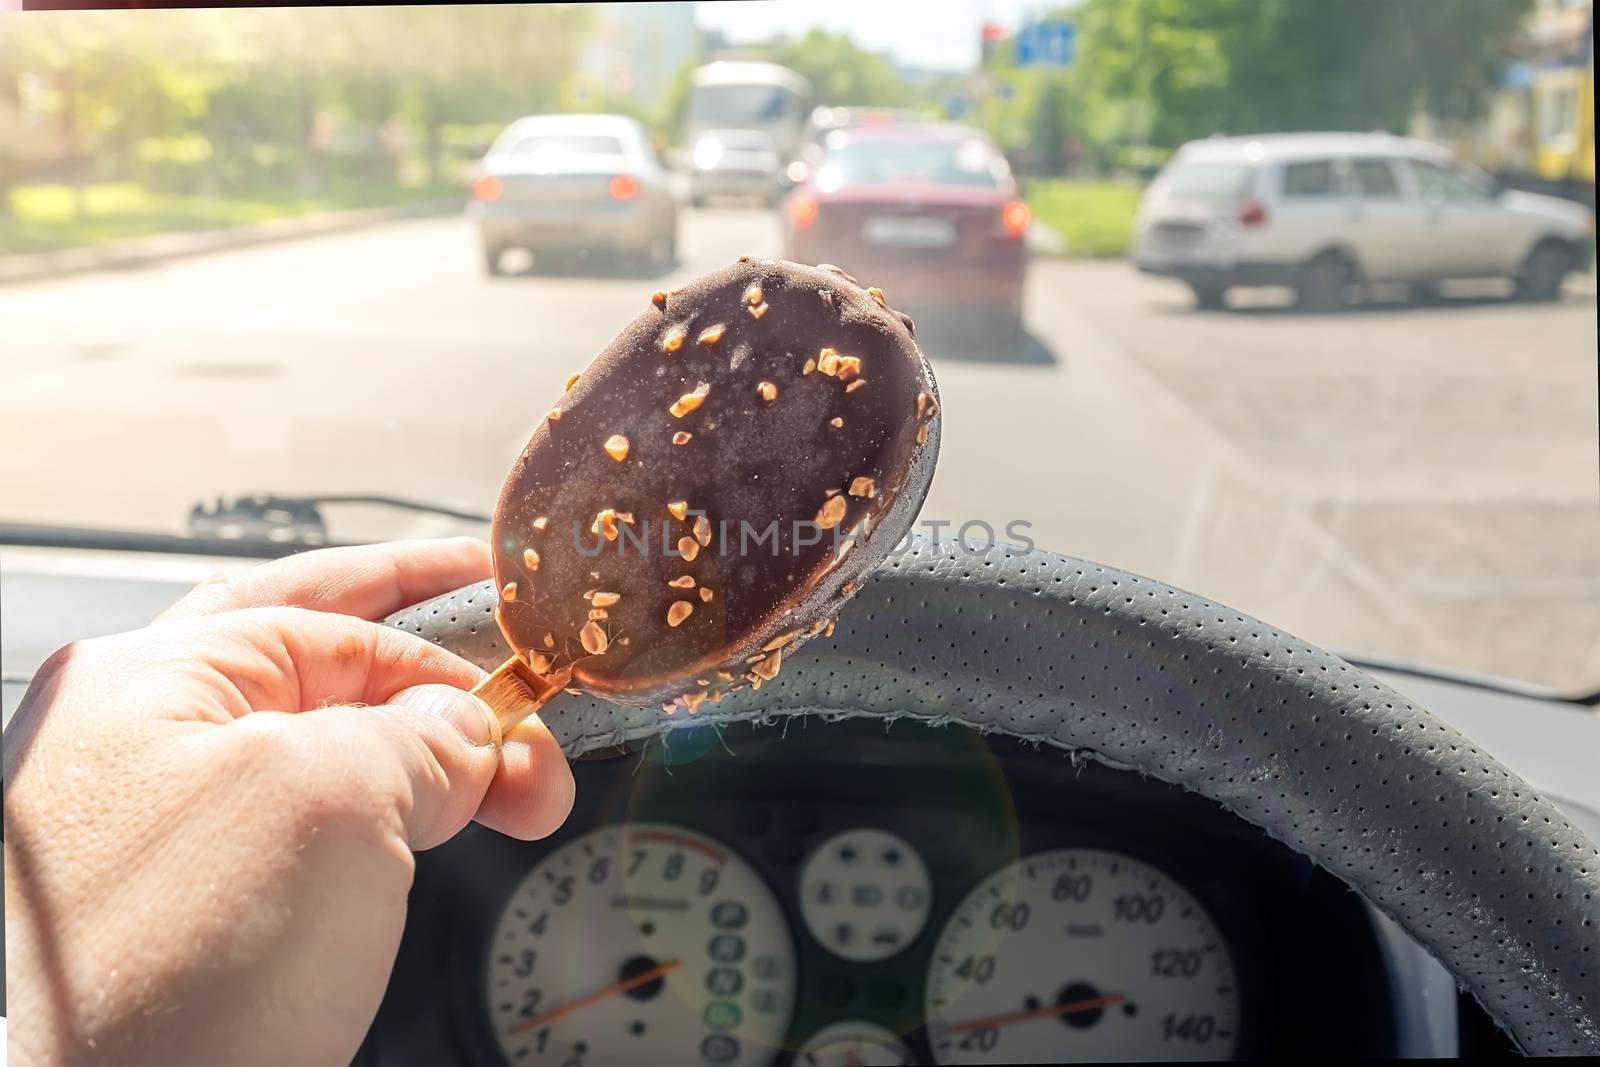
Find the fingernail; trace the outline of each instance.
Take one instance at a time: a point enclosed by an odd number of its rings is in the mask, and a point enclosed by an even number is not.
[[[468,692],[444,684],[429,684],[409,688],[394,695],[388,703],[422,711],[450,722],[474,746],[498,746],[500,739],[499,723],[493,712],[485,702]]]

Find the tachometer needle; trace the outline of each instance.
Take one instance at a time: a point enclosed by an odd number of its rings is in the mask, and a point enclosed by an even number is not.
[[[610,996],[623,993],[658,979],[680,966],[682,960],[672,960],[586,995],[557,1008],[553,1009],[513,1027],[510,1032],[514,1034],[536,1028]]]
[[[989,1029],[1032,1019],[1086,1012],[1126,1002],[1127,996],[1120,994],[1109,994],[1096,997],[987,1017],[944,1027],[944,1033],[955,1033]]]

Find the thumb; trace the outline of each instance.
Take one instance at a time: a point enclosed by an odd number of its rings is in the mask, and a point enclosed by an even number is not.
[[[449,839],[471,821],[494,779],[500,760],[501,730],[496,716],[484,701],[463,690],[442,683],[410,687],[394,694],[384,706],[360,709],[382,742],[385,754],[396,757],[404,780],[396,782],[407,841],[412,850],[429,849]]]

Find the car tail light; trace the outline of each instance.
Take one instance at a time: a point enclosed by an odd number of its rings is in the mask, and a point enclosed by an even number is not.
[[[1262,225],[1267,222],[1267,214],[1264,204],[1259,200],[1253,197],[1247,197],[1240,201],[1238,209],[1237,220],[1242,226],[1251,226]]]
[[[1031,220],[1031,211],[1027,204],[1019,200],[1015,200],[1006,204],[1002,212],[1002,219],[1006,232],[1010,237],[1017,238],[1023,236]]]
[[[481,201],[494,201],[499,199],[503,194],[504,187],[501,179],[492,175],[483,175],[476,179],[472,188],[474,196]]]
[[[819,212],[819,204],[815,197],[803,194],[797,194],[791,198],[788,204],[788,209],[791,221],[796,230],[807,230],[813,225]]]
[[[639,182],[630,175],[616,175],[610,179],[608,189],[612,198],[621,201],[631,200],[636,196],[639,190]]]

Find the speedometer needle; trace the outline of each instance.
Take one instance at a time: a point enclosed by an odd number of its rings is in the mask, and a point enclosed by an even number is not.
[[[536,1028],[610,996],[626,992],[660,978],[680,966],[682,960],[672,960],[601,989],[535,1017],[512,1028],[510,1032],[514,1034]]]
[[[1094,1010],[1126,1002],[1127,996],[1120,994],[1110,994],[1101,996],[998,1015],[951,1025],[944,1027],[945,1033],[954,1033],[995,1028],[1013,1023],[1032,1019],[1072,1014]]]

